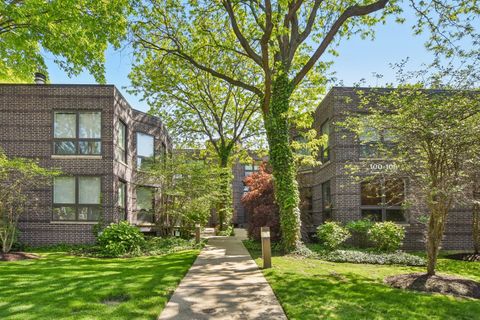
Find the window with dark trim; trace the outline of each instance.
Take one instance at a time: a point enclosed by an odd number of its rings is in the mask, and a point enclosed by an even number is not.
[[[393,137],[385,130],[379,130],[375,128],[370,127],[366,127],[363,133],[359,135],[360,147],[360,158],[380,158],[385,157],[385,151],[390,149],[394,147]]]
[[[101,177],[95,176],[86,176],[68,177],[54,177],[53,192],[53,215],[52,219],[55,221],[98,221],[101,215]]]
[[[246,177],[254,173],[259,171],[260,165],[261,162],[255,161],[251,164],[245,164],[244,167],[244,177]],[[248,192],[249,190],[248,185],[247,187],[244,183],[244,193]]]
[[[54,112],[53,131],[53,146],[55,155],[101,155],[101,112],[97,111],[73,112]]]
[[[150,224],[155,222],[154,216],[155,188],[142,186],[138,186],[136,189],[137,217],[137,224]]]
[[[323,163],[324,163],[330,160],[330,124],[329,120],[326,120],[321,126],[321,127],[320,131],[323,138],[324,136],[326,140],[324,145],[322,145],[321,149],[320,158],[322,162]]]
[[[366,181],[361,183],[361,211],[362,217],[370,219],[374,221],[383,221],[406,222],[405,212],[402,206],[405,198],[405,183],[403,179],[396,179],[384,180]]]
[[[117,160],[126,163],[127,153],[127,128],[126,124],[122,121],[118,119],[116,126],[116,144],[115,148]]]
[[[155,158],[155,140],[154,136],[141,132],[137,132],[137,168],[140,169],[145,168],[149,165],[153,163]]]
[[[327,182],[322,183],[321,187],[322,189],[322,208],[323,216],[324,220],[328,220],[332,218],[332,207],[331,190],[330,181],[325,181]]]
[[[119,180],[118,183],[118,202],[117,204],[119,209],[119,213],[125,214],[124,215],[125,221],[127,218],[127,185],[125,181]]]

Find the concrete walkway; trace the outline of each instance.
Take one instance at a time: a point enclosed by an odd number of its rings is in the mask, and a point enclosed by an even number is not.
[[[209,239],[208,244],[200,254],[191,268],[174,293],[167,305],[158,319],[166,320],[171,319],[189,320],[216,319],[287,319],[271,288],[244,246],[241,241],[245,235],[245,231],[237,229],[235,237],[213,237]]]

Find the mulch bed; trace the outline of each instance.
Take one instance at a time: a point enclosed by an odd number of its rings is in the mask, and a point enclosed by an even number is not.
[[[30,259],[36,259],[40,258],[40,256],[36,254],[31,253],[19,252],[11,252],[9,253],[5,253],[7,254],[0,253],[0,261],[14,261]]]
[[[433,292],[450,295],[480,299],[480,283],[473,280],[451,276],[441,275],[428,276],[423,273],[414,273],[410,274],[404,274],[388,277],[383,281],[392,287],[411,290],[429,292]]]
[[[480,262],[480,254],[466,253],[459,253],[455,254],[447,255],[446,258],[451,259],[464,261],[475,262]]]

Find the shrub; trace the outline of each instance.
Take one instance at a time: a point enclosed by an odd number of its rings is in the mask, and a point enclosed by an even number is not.
[[[147,239],[144,245],[143,250],[146,255],[158,255],[171,253],[180,251],[193,249],[200,248],[204,245],[204,243],[196,244],[194,239],[187,240],[179,237],[164,237],[166,238],[158,237],[152,237]]]
[[[242,241],[247,250],[252,251],[260,251],[261,253],[262,247],[261,242],[250,239],[248,239]],[[282,251],[282,247],[280,242],[275,242],[271,243],[271,249],[272,253],[281,253]]]
[[[363,218],[365,219],[351,221],[346,224],[347,229],[351,232],[354,232],[360,234],[364,234],[366,235],[370,229],[374,224],[370,219]]]
[[[345,228],[335,222],[327,222],[317,227],[317,236],[321,243],[326,249],[330,250],[334,250],[337,248],[351,236],[350,232]]]
[[[261,237],[260,235],[261,227],[270,227],[270,233],[272,242],[276,242],[280,240],[281,235],[280,230],[280,226],[279,209],[275,201],[273,182],[273,177],[267,166],[264,162],[260,167],[258,172],[252,174],[246,177],[244,180],[245,185],[250,189],[242,198],[242,203],[248,213],[248,237],[253,240],[260,241]]]
[[[116,224],[112,223],[102,231],[97,240],[98,245],[101,253],[107,256],[117,257],[129,254],[134,255],[140,254],[145,242],[144,236],[137,227],[134,226],[125,221],[122,221]]]
[[[221,231],[217,231],[217,235],[220,236],[233,236],[235,235],[234,231],[234,227],[231,225],[229,225],[226,229]]]
[[[369,219],[364,218],[364,219],[352,221],[346,224],[347,229],[351,232],[352,236],[352,244],[361,248],[366,248],[372,245],[368,241],[367,233],[370,229],[374,223]]]
[[[378,222],[373,225],[370,229],[368,233],[368,239],[374,243],[376,248],[382,251],[388,252],[392,252],[398,250],[402,244],[403,240],[405,236],[405,232],[404,227],[392,222]]]
[[[390,265],[394,264],[412,266],[426,266],[425,259],[417,256],[400,251],[393,253],[375,253],[352,250],[335,250],[337,251],[319,253],[319,258],[325,260],[333,262],[363,263],[368,264]]]

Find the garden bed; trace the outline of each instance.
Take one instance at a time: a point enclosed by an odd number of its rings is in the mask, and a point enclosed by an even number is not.
[[[437,275],[429,276],[424,273],[414,273],[410,274],[401,274],[388,277],[383,281],[387,284],[395,288],[398,288],[417,291],[432,292],[470,298],[480,299],[480,283],[476,281],[458,277],[442,275]]]
[[[7,253],[0,253],[0,261],[15,261],[31,259],[38,259],[39,257],[39,255],[31,253],[21,252],[11,252]]]
[[[466,261],[473,262],[480,262],[480,254],[468,253],[458,253],[454,254],[451,254],[446,256],[446,258],[456,260]]]

